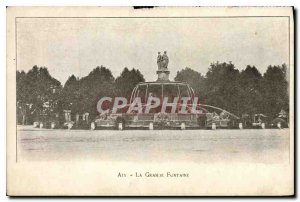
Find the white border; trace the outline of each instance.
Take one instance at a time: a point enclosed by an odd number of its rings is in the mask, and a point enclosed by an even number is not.
[[[295,6],[297,10],[300,6],[299,1],[293,0],[284,0],[286,1],[272,0],[265,1],[257,0],[249,1],[226,0],[222,1],[214,0],[204,0],[200,2],[195,0],[174,1],[170,0],[129,0],[125,1],[119,0],[101,0],[103,1],[95,0],[62,0],[54,2],[53,0],[44,0],[39,2],[32,0],[9,0],[0,2],[0,25],[1,33],[0,42],[1,50],[6,50],[6,6],[66,6],[70,5],[75,6],[123,6],[137,5],[141,6],[146,5],[169,6],[233,6],[231,5],[238,6]],[[1,149],[0,162],[1,171],[0,196],[0,201],[6,201],[10,199],[6,195],[6,139],[5,141],[6,133],[6,110],[6,56],[5,51],[1,51],[0,58],[1,65],[0,72],[0,95],[2,98],[0,101],[0,110],[2,113],[0,117],[0,129],[2,136],[2,140],[0,145]],[[299,89],[298,82],[296,82],[297,87],[297,91],[296,95],[299,94]],[[295,20],[297,28],[299,25],[299,20]],[[299,52],[294,56],[298,59]],[[79,199],[78,201],[84,201],[87,199]],[[299,140],[299,136],[296,143],[298,146]],[[296,77],[299,77],[299,69]],[[300,124],[298,119],[296,125]],[[58,201],[62,201],[62,199],[55,199]],[[27,199],[28,202],[34,199]],[[73,199],[63,199],[68,201]],[[37,202],[44,199],[38,199]],[[183,198],[178,201],[184,200]],[[300,112],[299,108],[297,112]]]

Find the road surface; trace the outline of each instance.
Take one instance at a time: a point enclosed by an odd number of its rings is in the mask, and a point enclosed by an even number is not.
[[[280,163],[289,162],[289,129],[260,129],[228,130],[224,129],[216,130],[160,130],[162,131],[136,130],[117,131],[111,130],[98,130],[94,131],[86,130],[38,129],[31,126],[17,126],[17,133],[18,143],[17,145],[18,161],[47,161],[56,160],[69,161],[89,159],[101,161],[101,160],[118,161],[145,161],[152,162],[183,161],[207,163],[224,162]]]

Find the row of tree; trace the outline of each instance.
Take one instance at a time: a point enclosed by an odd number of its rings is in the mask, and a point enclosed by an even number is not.
[[[262,75],[255,66],[248,65],[245,69],[240,72],[232,63],[217,63],[210,64],[208,71],[205,76],[189,68],[186,68],[176,74],[175,81],[185,81],[191,85],[204,104],[214,105],[227,110],[239,116],[243,114],[252,114],[262,113],[270,117],[275,117],[282,109],[288,113],[289,107],[289,99],[287,75],[287,68],[285,64],[278,66],[269,66],[266,72]]]
[[[23,71],[17,71],[16,75],[17,87],[17,120],[19,124],[32,124],[34,121],[46,119],[54,119],[58,115],[62,120],[64,117],[64,110],[71,110],[73,118],[77,113],[80,114],[89,113],[90,120],[98,115],[96,105],[100,98],[106,96],[112,97],[116,95],[126,97],[137,83],[145,81],[144,77],[139,70],[124,68],[124,69],[120,76],[115,79],[110,70],[102,66],[100,68],[99,66],[92,70],[87,76],[80,78],[71,75],[63,86],[55,78],[51,77],[47,69],[48,68],[35,66],[26,73]]]
[[[59,114],[63,117],[63,110],[71,110],[73,114],[77,113],[82,114],[88,112],[92,120],[97,114],[96,106],[99,99],[104,96],[121,96],[129,98],[134,87],[137,83],[146,81],[139,70],[124,68],[120,76],[115,79],[109,69],[103,66],[94,68],[86,77],[78,78],[73,75],[69,77],[64,86],[49,74],[47,68],[35,66],[26,73],[23,71],[17,71],[17,109],[18,123],[30,124],[34,121],[44,117],[53,118],[54,114]],[[245,70],[240,71],[231,63],[217,63],[211,64],[205,76],[198,72],[187,67],[176,74],[175,81],[181,81],[189,83],[195,91],[195,95],[199,97],[202,103],[220,107],[240,116],[244,113],[250,114],[263,113],[269,116],[274,117],[282,109],[288,111],[289,105],[289,101],[287,75],[287,70],[286,65],[276,66],[269,66],[267,70],[263,75],[253,66],[247,66]]]

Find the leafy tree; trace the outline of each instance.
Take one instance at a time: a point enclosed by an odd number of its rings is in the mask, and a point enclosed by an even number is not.
[[[25,124],[26,116],[29,116],[27,123],[32,123],[34,117],[41,118],[39,115],[48,116],[52,113],[57,110],[57,93],[55,93],[55,90],[60,90],[61,88],[60,82],[58,81],[50,75],[46,67],[39,67],[35,66],[30,70],[29,70],[27,74],[24,72],[17,72],[17,105],[18,112],[22,113],[23,119],[22,124]]]
[[[98,114],[97,109],[97,103],[100,99],[101,98],[105,96],[111,97],[115,94],[114,83],[115,80],[110,70],[103,66],[99,67],[99,66],[92,70],[94,71],[89,73],[89,75],[80,79],[79,84],[79,94],[80,106],[82,106],[76,110],[81,113],[87,112],[91,114],[91,118],[95,117]]]
[[[242,71],[240,75],[239,85],[240,89],[239,93],[240,93],[241,112],[244,113],[251,115],[257,113],[262,113],[263,108],[263,106],[262,82],[263,78],[261,74],[254,65],[252,68],[249,64],[244,71]]]
[[[284,64],[280,66],[269,66],[265,74],[264,75],[263,85],[264,101],[264,108],[263,108],[265,113],[270,116],[273,117],[277,116],[281,109],[288,111],[289,109],[289,100],[288,87],[288,83],[286,79],[287,75],[286,74],[286,69],[287,69],[285,64]]]
[[[28,110],[28,106],[26,105],[28,98],[28,96],[25,89],[26,73],[23,71],[19,72],[18,70],[16,73],[16,92],[17,110],[17,121],[18,123],[22,123],[24,126],[26,119],[26,115]]]
[[[80,88],[79,79],[77,78],[73,75],[71,75],[66,82],[63,89],[61,93],[61,97],[60,102],[62,111],[63,110],[67,110],[76,111],[81,108],[80,104],[79,95],[80,95],[79,88]]]
[[[145,80],[143,76],[140,72],[140,71],[133,68],[132,70],[128,70],[128,69],[129,68],[125,67],[120,76],[116,78],[115,87],[116,85],[116,96],[120,96],[128,98],[130,98],[131,94],[133,89],[136,85],[137,84],[141,82],[144,82]]]
[[[186,68],[180,71],[178,71],[174,80],[188,83],[194,90],[195,92],[195,96],[199,98],[201,100],[199,101],[204,101],[206,96],[205,82],[205,78],[198,72],[188,67],[186,67]]]
[[[231,63],[227,64],[226,62],[222,63],[216,62],[218,63],[212,63],[206,75],[206,80],[207,100],[207,104],[213,105],[227,110],[231,112],[236,114],[240,114],[241,110],[240,97],[240,90],[238,80],[239,82],[239,70],[235,69],[234,65]]]

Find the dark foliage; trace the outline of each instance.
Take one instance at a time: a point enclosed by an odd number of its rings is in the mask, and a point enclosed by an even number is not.
[[[186,68],[178,72],[175,78],[176,81],[183,81],[189,83],[194,88],[196,95],[201,98],[201,103],[217,106],[227,110],[239,116],[244,114],[253,115],[259,113],[265,114],[269,117],[276,117],[280,111],[282,109],[288,112],[289,108],[289,100],[287,76],[287,68],[285,64],[281,66],[269,66],[263,77],[255,66],[247,66],[246,69],[239,72],[232,63],[212,63],[205,77],[201,76],[201,74],[189,68]]]
[[[255,66],[252,67],[248,65],[245,70],[242,71],[240,75],[239,82],[239,88],[240,100],[239,100],[241,107],[241,113],[246,114],[252,115],[254,114],[263,113],[263,96],[262,87],[263,87],[262,83],[263,79],[261,73],[257,70]]]
[[[24,124],[33,122],[35,118],[43,119],[58,111],[58,105],[57,101],[58,99],[58,95],[62,88],[60,82],[51,76],[48,71],[47,68],[34,66],[27,74],[21,70],[21,72],[17,71],[16,75],[17,83],[16,81],[17,99],[17,118],[18,122]]]
[[[119,96],[130,98],[131,93],[136,84],[145,81],[144,77],[139,70],[135,69],[130,70],[125,67],[120,76],[115,79],[108,68],[101,66],[94,69],[86,76],[81,78],[77,78],[73,75],[70,76],[63,87],[58,81],[49,74],[47,68],[35,66],[26,73],[23,71],[16,71],[17,84],[16,88],[17,94],[17,120],[19,124],[31,124],[35,121],[45,119],[50,120],[59,114],[63,122],[63,110],[72,110],[72,121],[76,114],[90,113],[90,119],[97,117],[97,103],[100,98],[106,96],[112,97]],[[221,63],[217,62],[211,64],[205,77],[198,72],[187,67],[177,73],[175,80],[189,83],[194,90],[201,103],[217,106],[225,109],[239,116],[246,114],[252,115],[258,113],[263,113],[270,117],[275,117],[282,109],[288,112],[289,108],[289,100],[287,74],[287,69],[286,65],[278,66],[269,66],[266,72],[262,75],[255,66],[248,66],[240,72],[232,63]]]
[[[119,77],[117,77],[115,84],[116,88],[116,95],[119,96],[123,97],[130,98],[131,93],[133,89],[136,85],[137,84],[141,82],[144,82],[145,80],[143,76],[140,72],[140,71],[133,68],[132,70],[128,70],[128,69],[126,66]]]
[[[77,113],[79,114],[88,113],[91,115],[91,119],[97,115],[97,102],[101,97],[108,96],[114,96],[114,84],[115,80],[110,70],[102,66],[101,67],[97,67],[90,72],[86,77],[80,78],[82,79],[76,78],[73,74],[66,82],[63,91],[62,90],[60,101],[62,105],[62,109],[66,109],[71,110],[74,115]]]
[[[286,65],[281,65],[283,66],[269,66],[266,72],[263,77],[263,83],[262,87],[263,97],[263,112],[270,116],[274,116],[279,113],[279,111],[282,109],[288,112],[289,108],[289,96],[288,92],[289,88],[288,85],[286,72],[287,70]]]
[[[205,89],[207,90],[207,98],[206,103],[212,105],[225,109],[234,113],[239,113],[241,108],[240,104],[239,85],[239,71],[235,68],[233,64],[229,63],[230,64],[224,63],[220,63],[212,63],[206,75]]]
[[[178,72],[174,80],[177,81],[186,82],[190,84],[190,86],[194,89],[195,93],[195,94],[200,100],[200,102],[205,100],[206,96],[205,83],[205,78],[198,72],[188,67],[186,67],[186,68]]]

